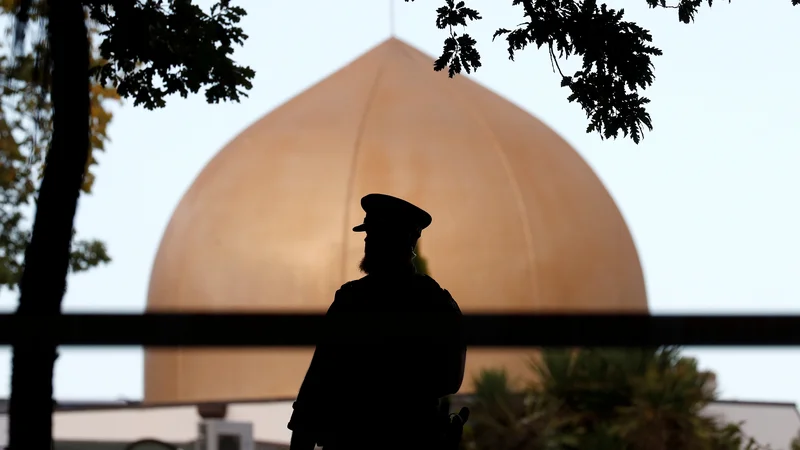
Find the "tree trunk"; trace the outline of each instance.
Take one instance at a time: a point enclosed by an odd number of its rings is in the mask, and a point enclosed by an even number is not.
[[[89,91],[89,43],[83,7],[79,0],[50,0],[48,4],[48,39],[52,57],[52,75],[53,134],[39,191],[32,235],[25,254],[25,265],[20,284],[20,299],[16,314],[22,318],[59,316],[61,312],[61,303],[66,287],[74,219],[88,155],[90,102]],[[9,450],[52,450],[53,370],[57,354],[53,330],[36,328],[16,337],[13,348],[11,394],[9,409]]]

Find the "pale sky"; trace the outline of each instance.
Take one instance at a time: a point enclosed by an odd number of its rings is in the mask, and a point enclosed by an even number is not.
[[[579,107],[566,101],[567,93],[553,73],[546,53],[530,48],[510,63],[503,42],[490,42],[493,30],[522,23],[521,8],[495,0],[469,1],[485,18],[469,28],[478,41],[484,65],[473,78],[544,121],[569,141],[593,167],[615,199],[634,236],[645,273],[651,310],[656,313],[800,313],[800,213],[796,207],[800,181],[795,175],[800,166],[800,90],[794,81],[800,71],[800,8],[792,8],[789,0],[719,2],[712,10],[704,8],[693,26],[678,23],[675,10],[647,10],[645,0],[611,0],[611,6],[626,6],[628,16],[650,30],[665,55],[655,59],[657,82],[647,93],[655,128],[638,147],[627,140],[601,141],[598,135],[585,133],[586,119]],[[106,267],[70,277],[65,311],[141,312],[144,308],[150,270],[160,238],[177,203],[201,169],[225,144],[254,121],[390,36],[389,1],[361,0],[279,2],[259,0],[233,0],[250,12],[241,25],[250,37],[235,59],[257,70],[253,91],[241,104],[206,105],[202,95],[171,99],[167,108],[153,112],[127,105],[116,107],[107,154],[101,155],[94,193],[81,199],[77,220],[79,235],[104,239],[114,260]],[[686,352],[698,356],[701,365],[717,372],[724,399],[800,401],[800,351],[773,349],[702,350]],[[55,385],[57,399],[137,399],[143,395],[142,353],[140,349],[67,349],[63,349],[57,363]],[[437,57],[445,34],[434,26],[436,1],[395,2],[396,36]],[[0,379],[10,379],[10,350],[0,349]],[[16,295],[0,295],[0,310],[14,309]],[[8,382],[0,384],[0,398],[8,395]]]

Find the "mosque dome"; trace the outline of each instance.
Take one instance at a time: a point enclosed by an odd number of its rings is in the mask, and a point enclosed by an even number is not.
[[[642,271],[632,237],[612,198],[588,165],[561,137],[528,113],[466,77],[434,72],[432,58],[396,39],[388,40],[252,124],[210,161],[181,200],[165,232],[153,266],[148,295],[148,311],[325,312],[341,284],[361,276],[357,267],[363,251],[363,235],[350,230],[364,218],[359,201],[364,194],[378,192],[405,198],[430,212],[434,219],[419,243],[432,277],[452,293],[464,312],[647,312],[647,301]],[[212,401],[263,398],[294,398],[313,354],[312,349],[147,349],[145,357],[145,401],[150,403]],[[464,391],[472,389],[470,379],[482,368],[504,367],[512,377],[528,377],[527,350],[470,349]]]

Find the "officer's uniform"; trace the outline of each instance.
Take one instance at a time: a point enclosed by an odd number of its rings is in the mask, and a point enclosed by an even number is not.
[[[446,420],[438,409],[439,398],[458,392],[463,380],[466,351],[461,326],[461,312],[448,291],[443,289],[430,277],[416,273],[410,265],[407,272],[367,276],[345,284],[335,293],[335,298],[326,315],[326,326],[298,395],[289,427],[295,434],[301,433],[326,449],[407,448],[419,449],[440,447],[438,441]],[[363,231],[379,227],[407,227],[418,234],[431,223],[431,216],[415,206],[394,197],[372,194],[362,198],[362,206],[367,213],[363,224],[355,227],[353,231]]]

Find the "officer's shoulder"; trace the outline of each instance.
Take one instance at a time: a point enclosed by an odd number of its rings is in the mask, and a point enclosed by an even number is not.
[[[417,281],[427,289],[429,289],[439,295],[435,296],[442,302],[442,306],[448,307],[452,309],[460,311],[459,307],[448,290],[443,288],[430,276],[423,274],[417,274]]]
[[[343,284],[340,289],[344,290],[348,290],[358,288],[363,286],[367,281],[368,276],[364,276],[364,277],[354,280],[349,281]]]
[[[442,289],[440,285],[431,277],[425,274],[421,274],[417,273],[415,277],[416,282],[427,288],[436,289]]]
[[[364,286],[366,277],[362,277],[362,278],[344,283],[339,289],[336,293],[346,294],[350,293],[359,289]]]
[[[349,310],[353,307],[354,303],[359,296],[355,293],[359,288],[362,283],[363,277],[362,279],[350,281],[343,284],[335,293],[334,300],[329,309],[329,313],[335,311],[340,312]]]

